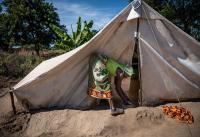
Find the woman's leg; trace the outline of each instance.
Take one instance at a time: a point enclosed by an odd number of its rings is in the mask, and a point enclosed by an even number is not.
[[[124,112],[124,110],[120,108],[115,108],[113,101],[113,99],[110,99],[108,100],[111,112],[111,115],[115,116],[121,114],[125,113]]]
[[[115,84],[116,90],[118,94],[121,98],[123,100],[124,104],[131,104],[130,100],[127,95],[126,95],[121,87],[122,81],[124,77],[123,75],[123,71],[122,70],[118,68],[117,71],[117,73],[115,77]]]

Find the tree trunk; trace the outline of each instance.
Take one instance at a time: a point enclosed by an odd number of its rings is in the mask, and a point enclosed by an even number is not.
[[[40,51],[40,45],[41,44],[37,43],[35,45],[35,50],[37,55],[40,56],[39,49]]]

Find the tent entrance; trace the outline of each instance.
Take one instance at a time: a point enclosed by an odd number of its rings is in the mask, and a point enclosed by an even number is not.
[[[134,70],[138,70],[138,75],[136,77],[132,77],[131,79],[130,86],[129,90],[128,95],[131,100],[135,102],[138,102],[138,104],[142,105],[142,96],[140,91],[142,90],[141,87],[142,89],[141,82],[141,74],[140,69],[141,71],[140,64],[140,59],[139,42],[139,32],[140,20],[138,17],[137,22],[137,29],[135,33],[134,32],[135,45],[134,43],[133,53],[132,62],[132,66]]]
[[[140,75],[139,77],[140,72],[139,71],[140,71],[139,66],[139,57],[138,46],[135,46],[136,51],[135,49],[134,52],[132,60],[132,65],[133,69],[138,69],[138,75],[137,77],[132,77],[130,81],[130,86],[129,90],[128,95],[131,100],[135,102],[140,102],[139,92],[140,88]]]
[[[141,102],[142,98],[140,97],[142,97],[140,93],[141,86],[140,73],[141,75],[140,70],[140,59],[139,44],[135,44],[133,53],[132,62],[132,66],[134,70],[138,70],[138,72],[137,76],[134,76],[130,78],[127,78],[123,79],[122,84],[122,86],[121,84],[123,90],[133,102],[139,102],[137,103],[141,105]]]

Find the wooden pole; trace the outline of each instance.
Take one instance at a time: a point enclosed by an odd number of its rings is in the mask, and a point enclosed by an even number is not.
[[[9,92],[11,100],[12,109],[14,114],[16,114],[16,108],[14,102],[14,97],[12,88]]]
[[[131,80],[131,84],[130,88],[129,93],[130,98],[135,101],[138,100],[139,105],[141,106],[142,104],[142,93],[141,76],[140,59],[139,42],[139,21],[140,21],[138,17],[137,22],[137,29],[134,35],[135,39],[134,52],[133,50],[132,65],[133,69],[138,69],[138,78],[133,78],[132,76]]]

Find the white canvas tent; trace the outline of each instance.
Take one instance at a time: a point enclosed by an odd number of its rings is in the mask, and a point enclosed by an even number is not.
[[[135,42],[134,34],[137,30],[137,21],[139,17],[139,40],[141,85],[141,89],[142,103],[148,105],[159,103],[163,99],[173,99],[180,98],[191,99],[200,98],[200,43],[185,33],[154,10],[145,3],[144,2],[136,9],[130,4],[115,17],[93,38],[88,42],[77,48],[67,53],[45,61],[40,64],[15,86],[13,91],[19,102],[28,102],[30,108],[55,107],[67,107],[78,108],[90,106],[93,102],[95,100],[87,95],[88,81],[88,74],[89,58],[92,53],[97,52],[105,54],[125,64],[131,64]]]

